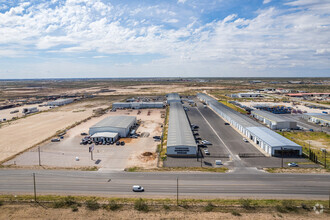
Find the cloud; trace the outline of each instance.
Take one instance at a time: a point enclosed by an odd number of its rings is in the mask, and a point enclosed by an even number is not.
[[[263,3],[263,4],[267,4],[271,2],[273,0],[264,0]]]
[[[178,0],[177,2],[179,5],[179,3],[183,4],[188,0]]]
[[[255,72],[282,70],[289,72],[300,68],[313,70],[318,69],[329,70],[329,48],[330,24],[328,11],[330,3],[323,1],[317,1],[299,0],[286,2],[287,9],[274,6],[256,10],[253,16],[247,18],[235,13],[223,14],[222,18],[217,18],[207,21],[198,14],[189,17],[181,15],[180,11],[158,5],[140,5],[132,7],[125,5],[114,5],[107,1],[95,0],[74,0],[60,1],[46,2],[34,4],[21,3],[0,14],[0,45],[1,43],[0,57],[28,57],[32,54],[36,57],[50,56],[59,59],[66,57],[104,58],[110,56],[139,57],[139,63],[135,64],[130,58],[125,61],[128,65],[110,66],[111,72],[126,73],[132,72],[149,73],[160,72],[164,74],[168,72],[190,72],[196,74],[206,72],[215,76],[220,72],[224,73],[228,72],[245,73],[246,71]],[[65,68],[69,68],[69,62],[65,62]],[[40,70],[44,70],[44,65],[40,64]],[[96,62],[102,62],[101,58]]]

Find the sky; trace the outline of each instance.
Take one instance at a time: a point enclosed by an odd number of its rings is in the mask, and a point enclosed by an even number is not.
[[[0,79],[41,78],[151,77],[330,77],[330,0],[124,0],[37,0],[33,1],[19,0],[0,0]]]

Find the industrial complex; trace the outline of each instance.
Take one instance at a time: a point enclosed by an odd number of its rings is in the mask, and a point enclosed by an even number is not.
[[[299,145],[287,139],[273,131],[261,125],[257,122],[242,114],[241,114],[217,101],[213,98],[205,94],[199,93],[196,95],[199,99],[209,105],[210,108],[216,112],[238,130],[245,136],[252,141],[264,151],[269,155],[274,156],[279,156],[283,155],[290,156],[298,156],[302,154],[302,147]]]

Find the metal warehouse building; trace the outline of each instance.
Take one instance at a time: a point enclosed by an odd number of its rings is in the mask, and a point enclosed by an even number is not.
[[[112,108],[115,109],[131,108],[134,109],[153,108],[162,108],[164,107],[164,103],[162,102],[127,102],[115,102],[117,103],[113,103]]]
[[[69,98],[71,99],[58,99],[54,101],[51,101],[46,104],[49,106],[60,106],[68,104],[73,102],[75,100],[73,99]]]
[[[197,152],[197,146],[192,132],[191,127],[184,110],[182,104],[177,102],[170,103],[169,122],[167,142],[167,155],[170,156],[192,156],[190,157],[196,156]]]
[[[177,102],[181,103],[181,99],[178,93],[171,93],[166,95],[167,97],[167,103],[170,104],[176,102]]]
[[[262,122],[272,129],[297,129],[297,122],[292,120],[288,120],[283,118],[279,115],[274,114],[267,111],[257,110],[253,110],[252,112],[251,110],[251,115],[255,118]]]
[[[281,156],[283,151],[283,156],[298,156],[302,154],[302,147],[299,145],[285,138],[277,133],[273,131],[268,128],[264,127],[257,122],[246,116],[220,103],[206,94],[198,93],[197,96],[200,100],[204,101],[212,109],[219,114],[219,115],[230,123],[244,135],[255,143],[268,154],[272,156]]]
[[[135,116],[109,116],[96,124],[89,129],[89,134],[93,137],[94,134],[98,133],[98,134],[106,132],[107,133],[109,132],[114,133],[118,133],[118,137],[126,137],[129,133],[131,128],[136,124],[136,120],[137,120]]]
[[[305,113],[302,117],[309,121],[314,123],[317,124],[329,127],[330,125],[330,115],[323,114],[319,113]]]

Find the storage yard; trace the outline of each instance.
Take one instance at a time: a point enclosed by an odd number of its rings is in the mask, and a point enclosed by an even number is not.
[[[50,142],[40,146],[41,154],[41,163],[43,166],[63,168],[71,168],[92,167],[96,166],[102,170],[122,170],[128,167],[137,166],[148,168],[156,168],[157,162],[155,151],[159,142],[155,142],[152,137],[161,134],[161,125],[163,122],[161,115],[164,110],[157,109],[153,109],[148,116],[148,110],[142,110],[138,115],[138,110],[118,110],[115,112],[109,112],[102,116],[93,118],[69,130],[59,142]],[[126,142],[124,146],[115,144],[109,145],[94,145],[93,160],[89,151],[90,144],[86,145],[80,144],[82,137],[81,133],[87,133],[91,128],[93,134],[95,125],[100,125],[109,122],[114,124],[114,120],[109,121],[109,117],[116,118],[135,118],[142,121],[136,131],[141,136],[137,138],[121,138],[118,140]],[[38,165],[38,148],[34,148],[4,163],[4,165],[30,166],[34,166]],[[107,127],[102,128],[107,130]]]

